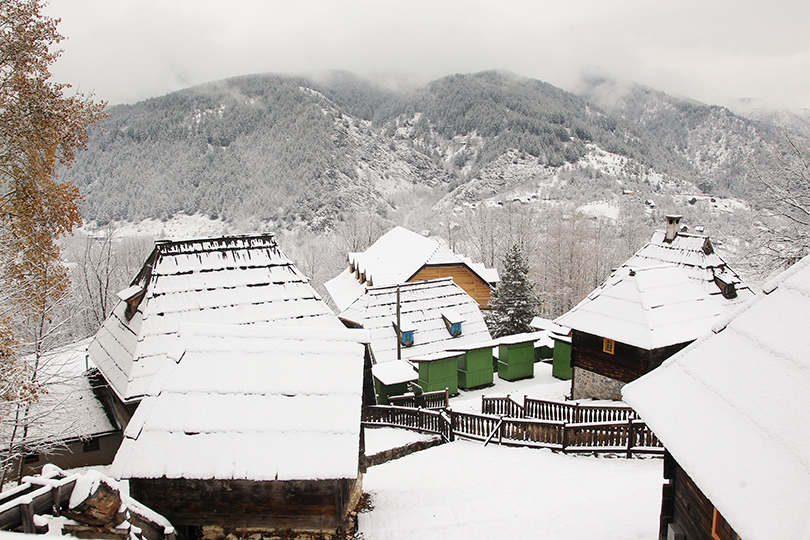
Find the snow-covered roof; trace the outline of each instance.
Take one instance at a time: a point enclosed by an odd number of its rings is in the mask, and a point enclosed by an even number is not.
[[[721,304],[732,305],[740,304],[754,297],[754,293],[715,251],[708,236],[678,232],[674,239],[670,242],[665,241],[666,231],[656,231],[649,242],[631,257],[623,266],[637,268],[642,266],[659,265],[663,263],[677,265],[694,281],[703,287],[706,292],[715,297]],[[716,282],[715,276],[725,283],[734,283],[737,297],[728,299],[722,295],[722,291]]]
[[[41,443],[48,444],[90,437],[112,432],[119,429],[108,417],[101,402],[96,398],[86,364],[86,352],[90,340],[86,339],[48,352],[40,358],[38,369],[38,381],[44,386],[44,392],[39,395],[38,400],[32,403],[29,415],[30,420],[29,431],[26,438],[30,447]],[[13,426],[13,415],[5,414],[0,422],[0,433],[7,439]],[[29,357],[24,360],[31,363],[33,359]]]
[[[137,286],[145,290],[145,295],[130,319],[126,312],[128,306],[125,301],[119,302],[97,333],[89,349],[90,356],[122,400],[135,402],[142,397],[151,379],[165,361],[167,352],[176,340],[179,326],[184,322],[243,324],[276,322],[280,324],[337,327],[342,326],[305,277],[279,249],[272,235],[262,235],[159,242],[124,297],[135,298],[132,289]]]
[[[403,360],[472,343],[489,340],[490,336],[477,302],[450,278],[430,280],[400,284],[401,314],[415,326],[413,346],[401,348]],[[396,306],[397,286],[369,287],[367,292],[339,314],[340,318],[370,330],[372,351],[377,364],[397,360],[397,336],[393,322],[396,318]],[[453,310],[464,319],[461,335],[453,338],[448,331],[441,313],[448,308]]]
[[[568,328],[604,337],[640,348],[650,350],[694,340],[709,332],[716,321],[727,313],[727,309],[717,302],[678,267],[673,265],[660,265],[635,268],[623,267],[615,271],[607,280],[567,313],[558,318],[555,322]]]
[[[171,478],[276,480],[357,478],[365,347],[369,334],[361,330],[244,325],[184,325],[181,331],[182,346],[173,350],[172,361],[165,363],[127,427],[124,439],[111,470],[117,478]]]
[[[623,388],[623,397],[648,424],[683,468],[740,536],[747,540],[763,540],[775,538],[807,538],[810,533],[810,418],[810,333],[807,329],[810,318],[810,258],[805,258],[765,287],[755,300],[741,308],[725,326],[718,325],[714,333],[694,343],[666,361],[660,367]]]
[[[418,374],[410,363],[403,361],[394,361],[381,364],[376,364],[372,366],[372,375],[383,384],[388,386],[405,382],[414,381],[418,379]]]
[[[473,263],[471,259],[454,253],[439,241],[411,231],[402,227],[396,227],[382,236],[364,252],[348,253],[349,265],[356,270],[346,269],[333,279],[326,282],[324,286],[340,311],[344,310],[366,290],[366,284],[362,283],[355,277],[355,273],[364,274],[366,279],[374,286],[393,285],[406,282],[425,266],[438,265],[465,265],[485,282],[491,285],[499,281],[497,270],[488,268],[481,263]]]

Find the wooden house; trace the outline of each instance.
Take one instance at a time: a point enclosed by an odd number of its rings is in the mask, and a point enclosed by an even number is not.
[[[475,342],[489,340],[490,336],[477,302],[449,277],[392,286],[373,286],[337,316],[347,327],[368,329],[371,333],[371,346],[374,363],[382,363],[424,355]]]
[[[681,215],[668,215],[666,230],[656,231],[649,242],[631,257],[623,266],[635,268],[665,264],[677,265],[691,279],[722,305],[731,306],[741,304],[754,297],[754,292],[724,260],[717,254],[709,237],[703,234],[693,234],[681,232]]]
[[[621,387],[659,366],[664,360],[711,330],[712,325],[728,311],[675,265],[662,266],[622,267],[617,270],[600,286],[567,313],[556,319],[557,323],[572,330],[571,340],[572,398],[621,399]]]
[[[110,470],[117,477],[129,480],[131,494],[181,527],[221,526],[228,531],[235,529],[273,530],[280,529],[334,532],[341,529],[347,514],[361,495],[362,453],[361,420],[365,371],[370,362],[366,345],[368,332],[343,328],[293,327],[254,325],[184,325],[169,361],[164,363],[126,429],[125,438]]]
[[[480,308],[488,308],[491,290],[499,280],[497,270],[486,268],[482,263],[473,263],[471,259],[455,254],[440,242],[400,227],[396,227],[380,238],[364,252],[348,253],[348,267],[340,274],[324,284],[339,311],[343,311],[366,291],[366,287],[383,286],[450,277],[477,302]]]
[[[119,293],[120,300],[95,336],[89,347],[89,356],[108,382],[119,401],[119,408],[128,418],[143,396],[152,379],[166,361],[168,352],[176,344],[180,323],[267,324],[342,328],[341,324],[310,284],[308,280],[280,250],[272,234],[177,241],[159,241],[129,288]]]
[[[761,294],[708,334],[665,362],[661,367],[623,388],[624,400],[635,409],[668,449],[664,465],[665,481],[661,513],[660,539],[717,540],[761,540],[810,537],[810,392],[810,333],[806,330],[810,319],[810,261],[807,257],[764,286]]]
[[[40,360],[38,378],[44,390],[31,405],[28,411],[28,422],[19,423],[14,439],[14,451],[25,455],[21,465],[17,459],[9,468],[12,477],[38,474],[45,464],[53,464],[65,469],[98,465],[107,465],[111,463],[122,437],[122,426],[111,410],[107,409],[101,393],[105,384],[95,369],[88,370],[86,364],[86,352],[89,340],[83,340],[46,353]],[[15,423],[12,417],[6,417],[0,426],[0,432],[6,442],[11,441]],[[23,436],[23,424],[27,424],[27,433]]]

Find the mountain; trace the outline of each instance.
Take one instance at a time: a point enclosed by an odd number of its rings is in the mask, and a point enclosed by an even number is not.
[[[428,214],[523,192],[545,199],[586,198],[597,200],[630,189],[641,192],[701,190],[743,196],[746,164],[774,143],[775,129],[722,108],[673,97],[638,85],[624,86],[609,80],[589,80],[579,96],[540,81],[496,71],[449,76],[409,91],[392,91],[343,71],[307,78],[268,74],[245,76],[202,85],[130,105],[111,107],[107,118],[91,134],[87,149],[72,168],[60,171],[60,178],[77,183],[86,201],[82,211],[85,219],[103,223],[113,220],[167,219],[181,213],[235,220],[251,217],[276,227],[302,224],[315,230],[327,228],[358,209],[386,216],[396,212]]]

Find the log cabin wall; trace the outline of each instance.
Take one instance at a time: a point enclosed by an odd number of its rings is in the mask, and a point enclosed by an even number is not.
[[[659,540],[667,540],[668,523],[675,523],[680,526],[688,540],[712,540],[712,533],[713,505],[688,475],[673,458],[670,454],[665,453],[665,476],[670,482],[664,485]]]
[[[424,266],[407,281],[411,282],[428,280],[445,277],[452,277],[455,283],[458,285],[478,303],[480,309],[488,309],[491,295],[491,290],[489,285],[476,274],[467,266],[463,264]]]
[[[685,347],[689,343],[683,343],[655,349],[651,351],[619,342],[614,342],[614,354],[603,353],[603,337],[590,334],[573,329],[572,338],[571,367],[578,367],[600,375],[626,383],[630,382],[645,374],[661,364],[666,359]]]
[[[200,527],[210,525],[217,525],[229,530],[237,528],[254,528],[267,530],[288,529],[303,531],[319,531],[332,532],[341,527],[353,503],[358,498],[361,482],[357,479],[349,479],[278,481],[167,479],[130,479],[131,496],[167,518],[175,525]]]

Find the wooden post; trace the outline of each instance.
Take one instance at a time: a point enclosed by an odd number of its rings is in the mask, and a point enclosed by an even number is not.
[[[563,434],[562,449],[564,453],[566,453],[566,449],[568,445],[568,423],[563,424]]]
[[[26,504],[22,504],[19,506],[20,510],[21,521],[23,532],[27,534],[35,534],[35,526],[33,516],[33,502],[31,501]]]
[[[629,417],[628,422],[628,436],[627,445],[626,458],[631,458],[634,439],[634,430],[633,419]]]
[[[396,309],[397,331],[396,333],[397,337],[397,360],[401,360],[402,333],[401,326],[401,317],[400,294],[400,288],[398,284],[396,292]]]

